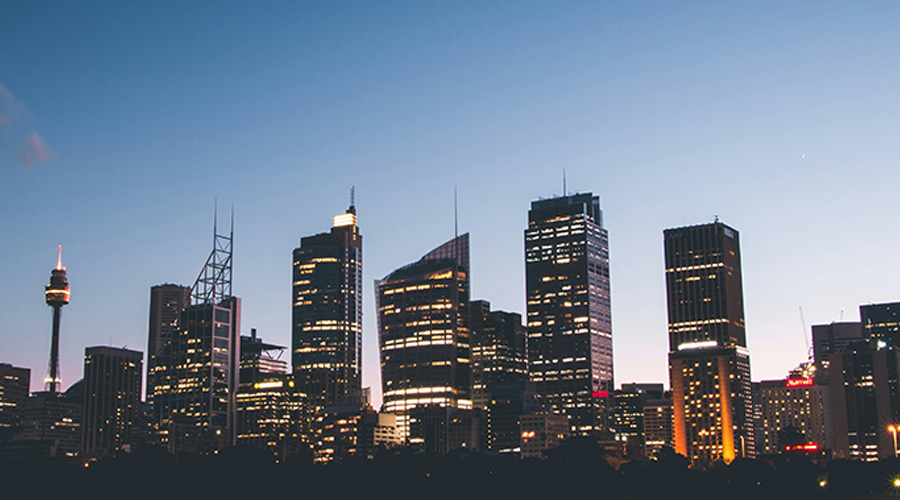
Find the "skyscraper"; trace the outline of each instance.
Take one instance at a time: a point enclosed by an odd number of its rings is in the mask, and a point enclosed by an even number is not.
[[[530,378],[541,401],[555,413],[569,416],[573,435],[588,435],[609,429],[609,398],[614,390],[608,236],[604,227],[598,196],[584,193],[531,202],[528,227],[525,232],[528,344]]]
[[[720,459],[730,463],[736,456],[754,457],[753,409],[751,389],[749,352],[746,348],[742,291],[739,236],[736,230],[717,221],[709,224],[664,230],[664,238],[668,313],[670,381],[673,395],[675,450],[693,461],[708,463]]]
[[[191,304],[182,311],[177,326],[172,333],[171,339],[164,343],[155,373],[154,418],[164,444],[173,452],[185,451],[202,453],[215,451],[233,443],[234,396],[238,387],[240,327],[240,299],[232,295],[232,260],[233,218],[230,235],[221,235],[214,224],[214,246],[191,291]]]
[[[48,374],[45,384],[48,392],[57,393],[61,382],[59,375],[59,341],[61,310],[63,306],[69,304],[70,290],[66,275],[66,269],[61,262],[62,248],[60,244],[57,265],[51,272],[50,282],[45,288],[45,299],[47,304],[53,308],[53,320],[50,357]]]
[[[299,390],[307,394],[312,405],[320,408],[340,402],[359,402],[361,381],[362,286],[362,239],[357,224],[356,208],[352,204],[346,212],[335,216],[332,231],[302,238],[300,247],[293,250],[292,331],[292,359],[294,378]]]
[[[415,263],[399,268],[376,282],[379,338],[381,357],[384,411],[399,414],[398,424],[405,438],[408,432],[407,411],[419,406],[436,405],[467,409],[472,407],[468,309],[469,305],[468,234],[463,234],[430,252]]]
[[[173,333],[177,327],[179,318],[183,310],[190,305],[191,288],[180,285],[167,283],[151,287],[150,294],[149,329],[147,357],[147,370],[146,399],[148,403],[152,403],[156,388],[156,373],[161,367],[162,356],[164,347],[171,342]]]
[[[141,391],[143,354],[138,351],[102,346],[86,347],[84,363],[84,404],[82,428],[82,451],[89,455],[105,456],[113,455],[131,443],[131,428],[135,423],[141,410]]]

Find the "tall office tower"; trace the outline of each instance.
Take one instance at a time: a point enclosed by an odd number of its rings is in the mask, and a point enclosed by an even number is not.
[[[138,418],[141,408],[141,395],[143,360],[143,353],[127,349],[102,346],[86,347],[84,363],[84,404],[82,428],[82,451],[89,456],[113,456],[131,442],[131,430]]]
[[[521,314],[501,311],[490,311],[490,303],[483,300],[470,302],[470,331],[473,407],[487,408],[494,388],[500,384],[523,383],[528,379],[527,336],[527,329],[522,323]]]
[[[361,380],[362,300],[362,239],[357,224],[356,210],[351,199],[351,205],[345,213],[336,215],[330,232],[302,238],[300,247],[293,250],[292,331],[292,361],[294,378],[300,390],[307,394],[312,404],[319,408],[339,403],[359,403]]]
[[[608,238],[603,222],[598,196],[586,193],[531,202],[528,227],[525,232],[529,375],[542,402],[556,413],[569,416],[573,435],[588,435],[608,430],[610,408],[607,400],[614,390]]]
[[[861,323],[867,339],[884,342],[889,345],[900,347],[900,303],[884,303],[880,304],[875,304],[859,305]]]
[[[61,308],[69,303],[70,295],[70,289],[66,274],[66,269],[61,262],[62,248],[60,244],[57,265],[51,272],[50,282],[45,288],[45,299],[47,304],[53,308],[53,321],[49,367],[45,385],[48,392],[57,393],[61,382],[59,375],[59,339]]]
[[[756,450],[759,455],[773,455],[783,451],[785,444],[779,441],[779,434],[790,425],[803,434],[806,443],[815,444],[820,450],[833,449],[834,445],[830,386],[827,379],[814,379],[807,363],[792,371],[786,379],[763,381],[759,382],[760,429],[756,429],[757,437]]]
[[[173,333],[177,327],[179,318],[183,310],[190,305],[191,288],[180,285],[167,283],[151,287],[150,294],[149,329],[147,357],[147,370],[146,397],[147,403],[152,403],[156,388],[156,372],[164,367],[160,367],[164,347],[171,342]]]
[[[234,395],[238,386],[240,339],[240,299],[232,295],[232,261],[233,215],[231,231],[227,236],[218,234],[217,224],[214,225],[214,247],[191,290],[191,304],[183,310],[171,339],[163,345],[162,354],[155,373],[154,413],[163,444],[173,453],[183,451],[209,453],[233,444],[233,423]]]
[[[831,354],[844,352],[850,345],[865,340],[865,335],[862,322],[847,322],[829,324],[812,326],[813,349],[815,365],[815,378],[828,381],[829,377],[829,358]]]
[[[407,412],[417,406],[436,405],[468,409],[472,407],[469,332],[469,305],[468,234],[463,234],[432,251],[417,262],[397,269],[381,280],[376,281],[379,338],[381,358],[384,411],[398,414],[398,424],[404,437],[408,437]]]
[[[30,377],[30,369],[17,367],[4,363],[0,363],[0,442],[11,440],[20,428],[23,406],[29,395]]]
[[[900,431],[900,351],[897,347],[880,345],[875,341],[865,341],[850,345],[843,352],[829,355],[830,376],[834,429],[834,457],[870,461],[897,457],[895,445],[896,434]]]
[[[728,464],[737,456],[754,457],[753,409],[751,390],[749,352],[746,348],[742,291],[739,232],[717,221],[709,224],[664,230],[664,237],[668,315],[670,380],[673,396],[675,450],[695,462],[706,463],[722,459]]]

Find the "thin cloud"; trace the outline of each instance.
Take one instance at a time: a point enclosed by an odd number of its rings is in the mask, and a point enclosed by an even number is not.
[[[0,126],[9,126],[24,115],[24,107],[4,85],[0,84]]]
[[[31,134],[25,137],[19,150],[18,159],[25,167],[32,168],[38,164],[43,162],[54,156],[54,152],[47,147],[36,132],[32,132]]]

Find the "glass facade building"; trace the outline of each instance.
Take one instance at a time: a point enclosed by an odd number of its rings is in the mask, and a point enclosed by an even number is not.
[[[608,238],[597,196],[585,193],[532,202],[525,237],[529,375],[540,401],[555,413],[570,417],[572,435],[589,435],[609,429],[609,400],[614,388]]]
[[[407,437],[406,417],[408,411],[418,406],[437,405],[468,409],[472,407],[469,331],[469,284],[468,259],[468,234],[464,234],[439,247],[416,262],[396,270],[381,280],[376,281],[379,338],[381,358],[384,411],[398,414],[398,425]]]
[[[310,403],[319,408],[336,404],[359,403],[361,396],[362,289],[362,237],[359,233],[355,207],[351,205],[345,214],[336,215],[330,232],[302,238],[300,246],[293,251],[292,326],[292,360],[294,379],[300,391],[308,395]]]

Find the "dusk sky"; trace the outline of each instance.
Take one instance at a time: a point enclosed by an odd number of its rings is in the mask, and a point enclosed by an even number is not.
[[[221,223],[235,205],[234,293],[243,299],[243,333],[255,327],[264,340],[290,347],[291,255],[300,237],[329,230],[332,216],[346,210],[353,185],[364,244],[364,382],[381,401],[373,282],[454,236],[454,186],[458,187],[459,231],[471,233],[472,299],[488,299],[496,309],[525,313],[523,233],[530,201],[561,194],[564,168],[569,191],[599,194],[609,235],[616,382],[668,382],[662,229],[711,222],[715,215],[741,232],[746,326],[753,380],[780,378],[805,359],[809,325],[858,319],[859,304],[900,301],[900,197],[900,3],[894,2],[137,2],[8,2],[0,3],[0,362],[32,368],[32,390],[42,390],[49,357],[52,312],[42,295],[61,243],[73,297],[62,313],[61,364],[64,389],[81,378],[84,346],[112,344],[146,352],[150,287],[167,281],[191,286],[211,250],[214,201],[218,199]]]

